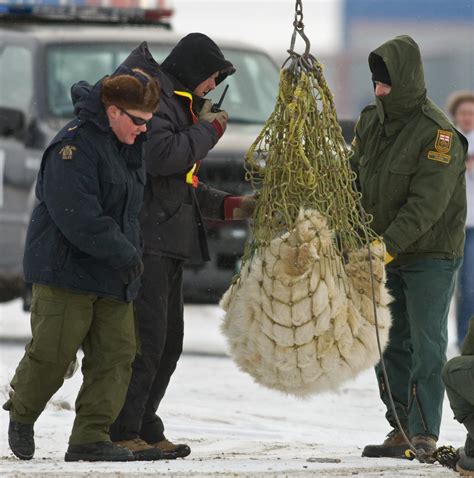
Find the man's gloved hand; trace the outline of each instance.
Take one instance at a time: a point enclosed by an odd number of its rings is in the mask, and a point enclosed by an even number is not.
[[[225,198],[224,203],[224,216],[226,220],[239,220],[246,219],[251,217],[254,211],[256,206],[257,200],[255,195],[247,195],[245,196],[229,196]]]
[[[139,258],[138,260],[130,265],[119,270],[119,275],[124,284],[129,284],[140,277],[144,271],[144,267],[142,262]]]
[[[227,111],[223,110],[216,112],[212,112],[212,102],[206,99],[198,115],[199,120],[207,121],[213,125],[217,132],[219,137],[221,137],[226,129],[228,117]]]
[[[383,245],[384,258],[383,256],[384,264],[386,265],[393,261],[394,259],[394,257],[390,255],[386,249],[385,245]],[[379,249],[382,244],[383,243],[379,240],[374,240],[371,244],[372,247],[377,249],[378,247]]]

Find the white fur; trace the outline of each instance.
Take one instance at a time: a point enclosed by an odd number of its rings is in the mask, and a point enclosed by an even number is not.
[[[226,291],[220,305],[226,312],[222,329],[227,338],[232,356],[241,369],[253,376],[256,381],[268,387],[299,396],[303,396],[334,388],[379,361],[367,248],[349,254],[348,264],[344,264],[334,248],[332,235],[323,216],[314,210],[301,211],[294,230],[272,241],[263,254],[254,257],[242,270],[240,280]],[[372,260],[379,332],[382,348],[386,345],[391,321],[388,305],[391,299],[385,287],[385,276],[383,259],[384,251],[383,245],[372,246]]]

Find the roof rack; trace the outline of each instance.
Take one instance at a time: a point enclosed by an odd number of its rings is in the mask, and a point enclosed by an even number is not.
[[[136,0],[120,1],[115,3],[136,5],[123,8],[118,6],[114,6],[114,1],[86,0],[66,1],[56,0],[36,1],[29,3],[4,2],[0,1],[0,22],[13,24],[22,23],[68,23],[123,24],[160,25],[170,28],[170,24],[166,21],[173,13],[173,9],[167,8],[163,0],[159,0],[155,8],[140,8],[136,6],[140,2]],[[107,6],[102,5],[107,2]]]

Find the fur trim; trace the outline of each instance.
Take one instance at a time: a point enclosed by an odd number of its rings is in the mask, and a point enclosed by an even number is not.
[[[247,263],[241,274],[240,281],[227,290],[219,304],[227,312],[221,329],[228,340],[231,355],[241,369],[249,374],[260,384],[294,395],[303,396],[335,388],[345,381],[354,377],[363,370],[376,364],[379,359],[375,330],[368,254],[366,249],[350,253],[346,265],[334,249],[332,235],[323,216],[315,210],[301,211],[294,230],[272,241],[267,249]],[[385,287],[384,246],[380,244],[372,248],[372,260],[379,333],[383,349],[387,342],[391,321],[388,306],[391,299]]]

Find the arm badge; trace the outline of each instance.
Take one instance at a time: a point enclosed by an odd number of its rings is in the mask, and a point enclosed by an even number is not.
[[[453,133],[449,131],[439,130],[437,132],[437,136],[435,144],[435,147],[438,152],[446,154],[450,151],[452,145],[452,141]]]
[[[61,155],[62,160],[72,160],[74,155],[77,148],[75,146],[69,145],[64,145],[59,152],[60,157]]]

